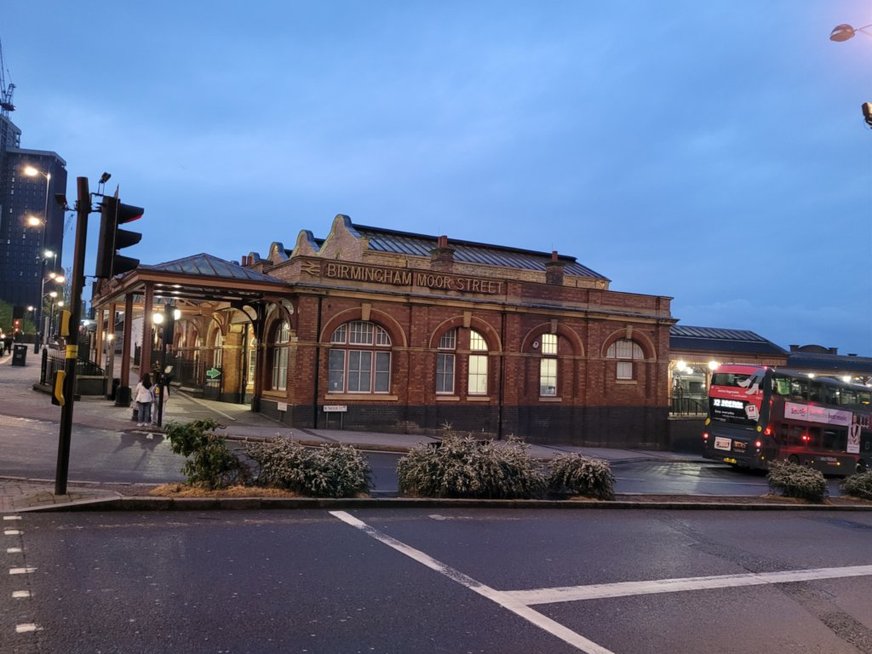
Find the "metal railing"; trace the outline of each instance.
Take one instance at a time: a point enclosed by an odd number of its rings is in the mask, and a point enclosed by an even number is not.
[[[708,408],[707,398],[673,397],[670,400],[670,409],[669,414],[673,416],[702,416],[707,414]]]

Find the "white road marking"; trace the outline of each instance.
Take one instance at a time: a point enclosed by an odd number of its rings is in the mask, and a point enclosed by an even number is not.
[[[16,625],[16,633],[26,633],[30,632],[41,631],[42,627],[34,623],[25,623]]]
[[[512,598],[509,594],[489,587],[418,550],[399,541],[375,529],[344,511],[330,511],[331,515],[423,565],[441,574],[499,605],[567,643],[588,654],[613,654],[612,652]]]
[[[758,573],[666,579],[646,581],[612,583],[513,591],[505,591],[506,595],[523,604],[542,604],[676,592],[752,586],[863,576],[872,576],[872,565]]]
[[[13,554],[20,553],[22,552],[22,548],[18,547],[10,547],[5,550],[9,554]]]
[[[37,568],[31,567],[23,567],[19,568],[12,568],[8,571],[10,575],[28,574],[35,572]]]
[[[4,530],[4,535],[7,536],[15,536],[20,535],[23,533],[21,530],[7,529],[9,530]]]
[[[12,599],[26,599],[31,597],[30,591],[24,590],[17,591],[12,591]]]
[[[4,515],[2,519],[8,521],[17,520],[21,520],[21,516],[17,515]]]

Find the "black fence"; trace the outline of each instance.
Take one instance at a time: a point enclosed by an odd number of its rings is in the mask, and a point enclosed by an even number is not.
[[[670,415],[677,416],[695,416],[706,415],[708,410],[707,398],[687,397],[672,397],[670,400]]]
[[[64,349],[60,348],[47,347],[42,350],[42,359],[40,379],[41,384],[51,384],[56,371],[65,370],[66,362]],[[105,376],[105,371],[93,362],[81,358],[77,360],[76,371],[76,376]]]

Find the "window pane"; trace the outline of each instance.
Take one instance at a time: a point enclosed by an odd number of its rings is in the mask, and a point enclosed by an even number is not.
[[[328,375],[328,392],[343,392],[345,387],[344,383],[345,365],[345,350],[339,349],[331,349],[329,352]]]
[[[289,324],[284,320],[276,331],[275,343],[287,343],[289,340],[289,335],[290,333]]]
[[[336,329],[333,334],[331,340],[332,343],[346,343],[346,325],[343,324]]]
[[[630,361],[618,361],[617,364],[617,379],[628,380],[633,379],[633,363]]]
[[[390,338],[387,332],[381,327],[375,324],[375,344],[379,346],[390,346],[391,342]]]
[[[374,387],[374,392],[388,392],[390,387],[390,362],[391,356],[389,352],[375,352],[376,361]]]
[[[454,393],[454,377],[455,355],[447,353],[437,353],[436,388],[436,393]]]
[[[372,356],[372,352],[366,351],[358,351],[350,350],[348,353],[348,392],[370,392],[371,388]]]
[[[349,343],[352,344],[373,345],[373,323],[361,321],[354,321],[350,324]]]
[[[556,396],[557,392],[556,386],[557,382],[557,359],[543,358],[540,362],[540,396]]]
[[[544,355],[557,355],[557,334],[542,334],[541,339],[541,353]]]
[[[626,339],[621,339],[612,344],[608,349],[607,354],[607,358],[630,359],[642,360],[644,357],[641,347],[636,342]]]
[[[470,350],[479,351],[486,351],[488,350],[486,341],[480,333],[474,330],[470,330]]]
[[[483,355],[469,355],[468,394],[487,394],[487,356]]]
[[[457,332],[456,328],[449,330],[442,335],[439,342],[439,349],[443,349],[454,350],[456,347],[456,338]]]
[[[271,388],[275,390],[286,390],[287,372],[288,351],[286,347],[275,348],[273,355],[272,378],[272,384]]]

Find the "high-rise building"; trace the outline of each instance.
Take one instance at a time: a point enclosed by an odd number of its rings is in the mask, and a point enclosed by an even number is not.
[[[67,178],[66,163],[57,153],[51,151],[24,149],[20,147],[21,130],[9,119],[8,112],[4,111],[0,116],[0,299],[15,306],[42,306],[42,293],[47,290],[43,281],[52,272],[61,273],[65,209],[55,201],[55,194],[65,194]]]

